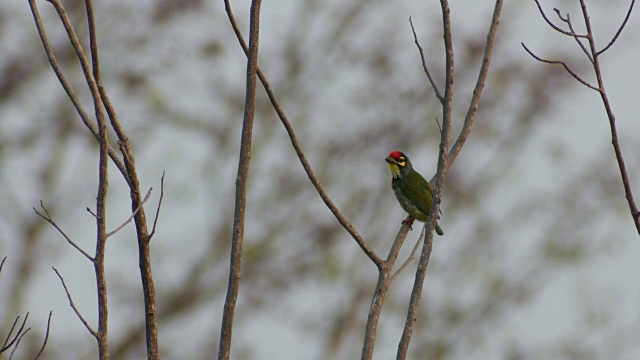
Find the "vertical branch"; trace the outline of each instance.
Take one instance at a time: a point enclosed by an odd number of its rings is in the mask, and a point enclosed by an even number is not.
[[[118,119],[115,109],[112,105],[105,89],[101,82],[95,25],[91,0],[85,0],[90,38],[90,43],[93,65],[94,75],[96,82],[97,90],[106,110],[113,128],[118,138],[118,143],[123,156],[126,173],[125,179],[130,187],[131,208],[133,213],[138,242],[139,261],[145,308],[145,322],[147,355],[148,359],[159,359],[159,352],[157,336],[157,316],[155,290],[151,268],[150,237],[147,225],[146,216],[143,205],[144,201],[141,192],[133,152],[128,138]]]
[[[448,0],[440,0],[443,18],[443,28],[446,58],[446,68],[445,87],[443,107],[443,123],[439,153],[438,168],[434,193],[434,200],[431,205],[429,220],[426,224],[428,229],[415,278],[405,325],[401,339],[398,348],[397,359],[406,359],[409,344],[418,313],[419,303],[432,247],[433,234],[437,219],[436,215],[439,210],[441,198],[447,166],[447,152],[449,141],[451,126],[454,71],[454,58],[451,29],[450,12],[448,4]]]
[[[623,156],[620,147],[617,133],[616,120],[607,95],[602,77],[599,61],[599,54],[596,48],[589,16],[587,10],[584,0],[580,0],[583,15],[587,32],[590,51],[593,57],[593,64],[594,70],[598,84],[598,91],[602,99],[609,121],[612,139],[612,143],[622,178],[625,194],[630,210],[632,217],[638,233],[640,234],[640,213],[634,199]],[[626,22],[626,18],[625,21],[616,35],[616,38]],[[615,36],[611,43],[603,51],[607,49],[616,40]],[[630,14],[633,5],[632,1],[628,14]]]
[[[253,0],[251,5],[250,16],[249,56],[248,54],[245,106],[241,142],[240,156],[236,184],[236,191],[235,206],[228,287],[225,301],[218,355],[218,359],[229,359],[230,355],[233,320],[239,289],[241,273],[241,261],[244,232],[244,227],[246,200],[246,190],[251,150],[251,145],[254,115],[255,111],[256,79],[258,52],[259,28],[259,19],[261,0]]]

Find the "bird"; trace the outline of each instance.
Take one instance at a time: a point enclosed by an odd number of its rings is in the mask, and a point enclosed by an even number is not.
[[[423,176],[413,169],[412,163],[404,153],[396,150],[391,152],[385,159],[388,164],[388,169],[392,176],[391,186],[398,201],[403,209],[409,214],[410,218],[403,220],[403,223],[409,225],[410,230],[415,219],[425,223],[429,217],[430,208],[433,200],[433,192],[429,183]],[[435,232],[442,237],[443,231],[436,222]]]

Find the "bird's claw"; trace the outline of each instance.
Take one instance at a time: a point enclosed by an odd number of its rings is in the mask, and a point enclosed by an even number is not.
[[[409,218],[411,219],[406,219],[402,221],[402,224],[405,224],[409,226],[409,230],[411,231],[412,229],[412,225],[415,220],[415,218]]]

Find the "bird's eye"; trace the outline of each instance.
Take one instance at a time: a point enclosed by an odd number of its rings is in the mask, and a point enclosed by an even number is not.
[[[399,161],[404,162],[405,160],[405,158],[403,157],[399,157]]]

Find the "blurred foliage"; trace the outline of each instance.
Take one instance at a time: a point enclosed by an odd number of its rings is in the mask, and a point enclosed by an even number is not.
[[[590,334],[611,335],[620,328],[601,319],[616,317],[616,309],[579,301],[583,295],[568,294],[576,309],[597,308],[559,321],[576,329],[548,345],[529,342],[529,333],[545,333],[526,316],[537,306],[555,307],[542,297],[558,278],[577,272],[622,246],[628,217],[612,152],[603,143],[597,156],[578,157],[583,150],[566,144],[568,125],[553,115],[562,99],[578,86],[559,69],[534,63],[518,46],[523,33],[513,30],[532,7],[515,1],[511,7],[506,5],[491,69],[471,136],[447,177],[443,202],[445,237],[436,240],[411,351],[415,359],[528,358],[605,358],[607,341],[583,342]],[[133,145],[143,188],[155,188],[147,209],[153,214],[162,172],[166,169],[165,198],[152,248],[163,358],[209,359],[216,352],[222,307],[227,282],[234,188],[244,96],[246,60],[231,30],[221,2],[155,0],[148,2],[95,2],[103,80]],[[406,152],[425,177],[436,170],[439,106],[424,75],[407,19],[411,15],[437,82],[443,84],[441,32],[438,4],[308,0],[263,5],[259,62],[294,127],[316,174],[341,210],[379,254],[386,254],[404,215],[390,191],[384,158],[394,148]],[[91,268],[54,230],[32,212],[41,199],[59,224],[87,251],[92,252],[95,226],[84,209],[95,205],[98,145],[82,125],[49,67],[26,2],[0,5],[0,167],[0,254],[9,256],[13,265],[3,270],[0,297],[0,329],[5,329],[16,315],[30,309],[41,318],[54,311],[46,358],[93,359],[97,349],[71,310],[49,267],[59,268],[82,312],[91,320],[96,311]],[[249,186],[242,279],[234,333],[233,358],[356,358],[360,352],[366,318],[377,275],[374,267],[327,210],[307,178],[264,92],[259,90]],[[143,308],[133,227],[129,226],[109,240],[107,253],[111,358],[135,360],[144,356]],[[493,5],[486,0],[469,9],[453,8],[456,65],[454,131],[460,128],[477,74]],[[375,358],[392,358],[402,329],[416,262],[390,288],[378,331]],[[58,59],[87,106],[90,102],[78,64],[50,4],[38,3]],[[111,166],[108,224],[113,229],[128,217],[128,192],[118,172]],[[63,2],[86,43],[86,23],[82,1]],[[233,4],[241,27],[248,28],[248,1]],[[34,337],[21,345],[22,354],[37,354],[40,338]],[[420,231],[411,232],[400,259],[405,259]],[[633,348],[633,337],[614,349]],[[581,52],[560,50],[566,60]],[[638,169],[637,159],[629,159],[629,168]],[[628,328],[637,332],[637,321]]]

